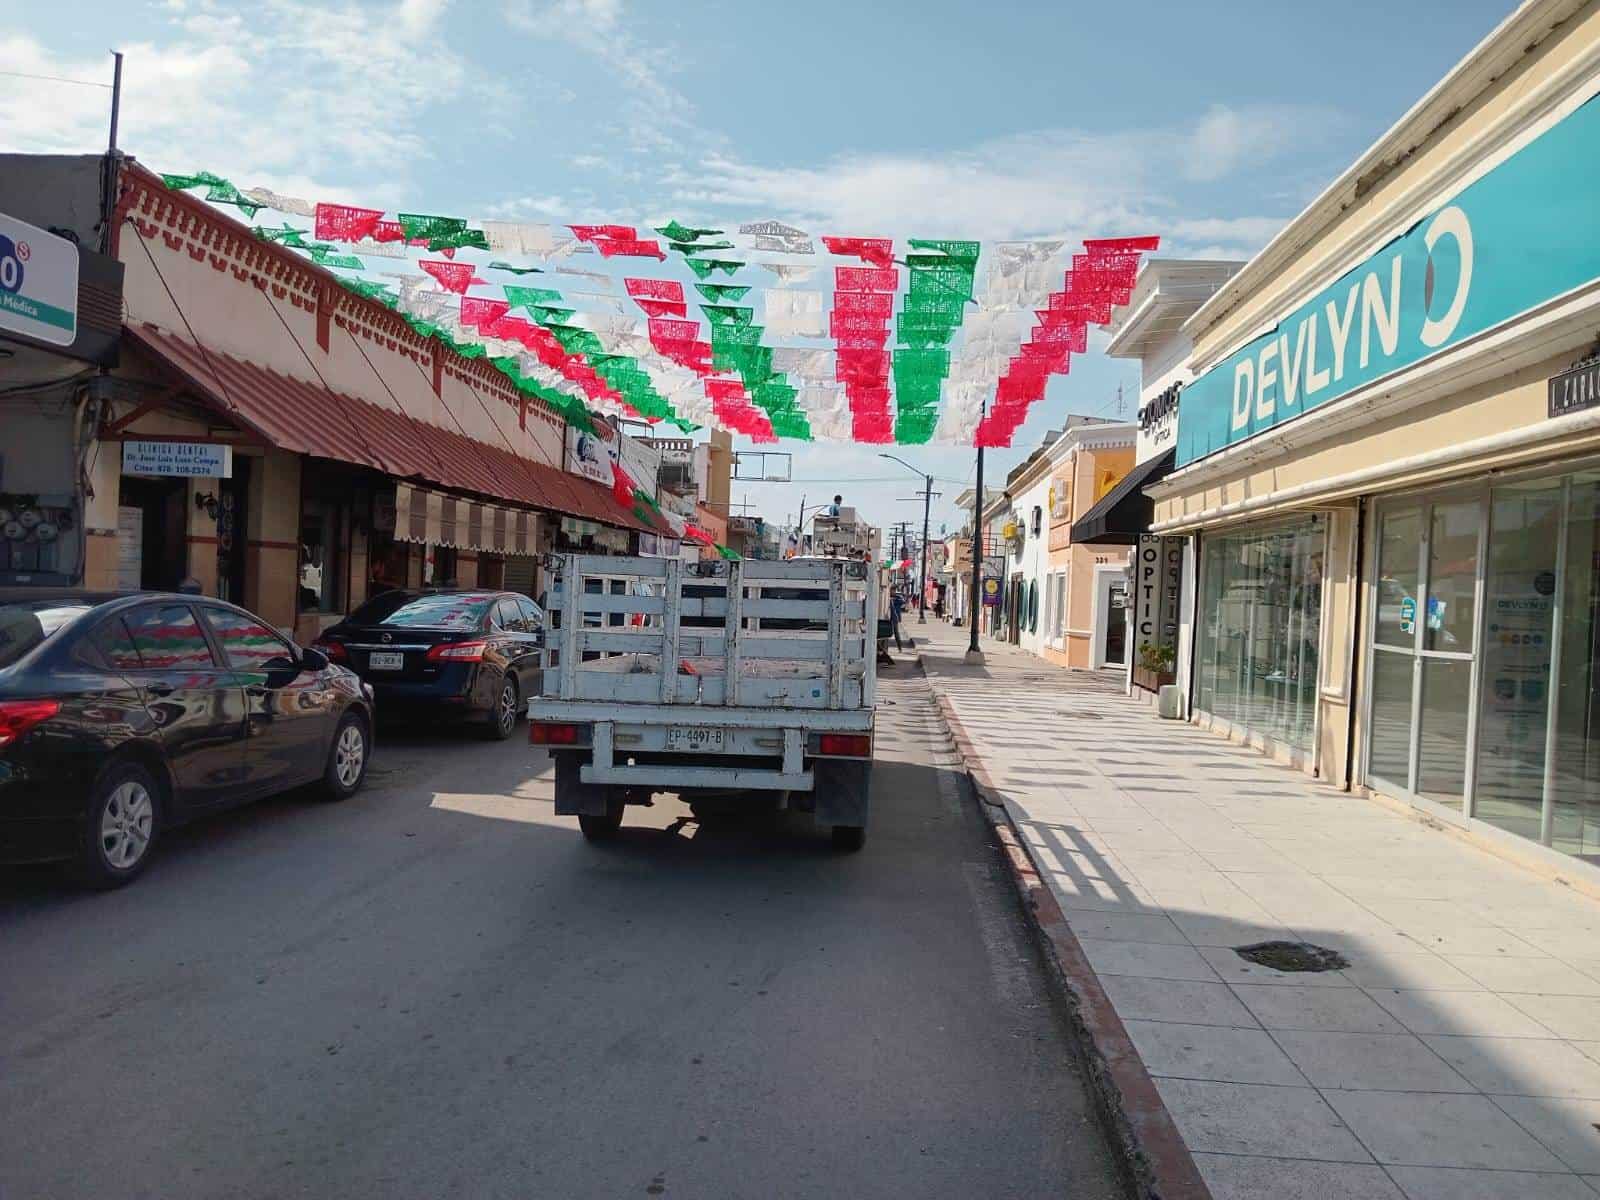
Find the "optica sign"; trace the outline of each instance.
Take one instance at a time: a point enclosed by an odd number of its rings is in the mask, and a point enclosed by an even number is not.
[[[1179,412],[1177,461],[1180,466],[1248,439],[1600,277],[1600,211],[1591,177],[1600,154],[1600,100],[1592,99],[1478,180],[1186,387]]]
[[[10,332],[53,345],[70,346],[76,341],[79,267],[78,248],[73,242],[0,213],[0,332]]]

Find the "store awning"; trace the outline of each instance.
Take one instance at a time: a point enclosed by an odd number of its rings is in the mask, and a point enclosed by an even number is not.
[[[125,326],[130,340],[166,363],[215,409],[277,448],[368,467],[400,479],[413,479],[447,489],[632,530],[657,532],[616,501],[610,489],[549,464],[537,462],[509,450],[316,384],[307,383],[144,323]]]
[[[396,540],[453,547],[459,549],[514,555],[536,554],[536,513],[468,500],[401,482],[396,485],[394,536]]]
[[[1140,535],[1148,533],[1153,519],[1153,502],[1142,489],[1165,477],[1175,466],[1175,448],[1138,464],[1071,527],[1071,542],[1134,545]]]

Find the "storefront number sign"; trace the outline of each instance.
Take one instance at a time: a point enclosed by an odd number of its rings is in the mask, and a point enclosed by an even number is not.
[[[78,249],[73,242],[0,213],[0,331],[8,331],[54,345],[71,346],[77,337]]]
[[[1178,462],[1181,466],[1238,443],[1496,326],[1600,276],[1600,209],[1593,186],[1594,163],[1600,159],[1600,97],[1591,100],[1457,194],[1449,203],[1423,219],[1185,388],[1179,413]]]

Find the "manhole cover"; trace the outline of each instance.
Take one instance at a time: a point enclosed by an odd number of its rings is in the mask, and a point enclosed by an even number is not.
[[[1303,942],[1271,941],[1235,948],[1235,953],[1250,962],[1284,972],[1321,972],[1346,968],[1351,965],[1342,955],[1334,951]]]

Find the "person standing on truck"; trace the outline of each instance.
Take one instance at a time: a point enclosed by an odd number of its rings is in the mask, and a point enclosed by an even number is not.
[[[904,606],[904,602],[901,591],[897,590],[892,593],[891,604],[891,623],[897,651],[902,650],[900,624]]]
[[[828,510],[828,516],[835,518],[839,517],[842,503],[842,496],[836,494]]]

